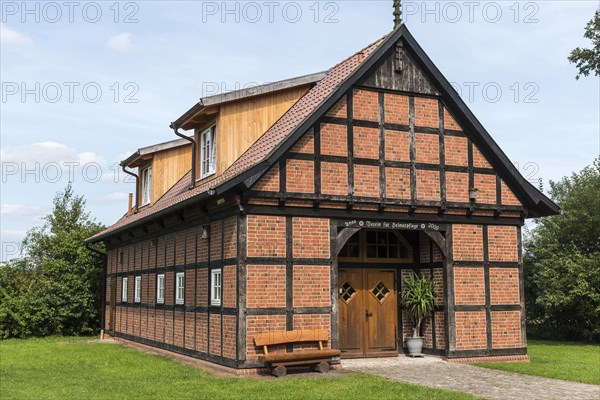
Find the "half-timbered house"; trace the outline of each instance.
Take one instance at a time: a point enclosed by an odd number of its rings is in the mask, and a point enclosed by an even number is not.
[[[105,242],[107,251],[103,329],[109,335],[241,369],[262,368],[253,338],[262,332],[318,328],[331,332],[327,346],[341,349],[343,357],[395,356],[403,352],[411,327],[399,300],[404,278],[413,271],[433,276],[437,298],[435,312],[424,328],[425,352],[451,358],[492,357],[498,359],[526,357],[526,347],[521,230],[526,218],[557,214],[558,207],[524,179],[402,23],[390,33],[325,72],[207,98],[194,105],[170,126],[188,144],[131,156],[123,165],[138,169],[137,207],[88,242]],[[144,173],[152,163],[151,188],[166,188],[148,196]],[[159,165],[161,150],[181,153],[170,162]],[[301,346],[283,346],[279,351],[302,351]]]

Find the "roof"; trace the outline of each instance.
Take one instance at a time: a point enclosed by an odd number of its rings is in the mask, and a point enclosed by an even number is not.
[[[270,93],[289,89],[300,86],[312,84],[320,81],[327,75],[327,71],[320,72],[288,79],[265,84],[243,89],[215,95],[203,98],[174,122],[171,125],[171,127],[179,127],[185,130],[191,129],[194,126],[186,123],[193,117],[208,107]]]
[[[161,143],[144,147],[137,150],[137,151],[121,162],[122,165],[128,166],[137,159],[157,152],[179,147],[187,145],[191,145],[191,142],[185,139],[177,139],[170,141]]]
[[[122,218],[112,226],[87,240],[89,242],[95,242],[124,230],[158,217],[209,197],[208,191],[210,188],[213,195],[221,194],[237,186],[249,187],[261,177],[306,132],[317,122],[318,118],[344,96],[346,92],[384,56],[401,37],[405,42],[405,48],[411,52],[423,69],[440,89],[442,97],[446,105],[482,152],[488,159],[534,217],[556,214],[559,210],[558,206],[532,185],[523,177],[473,114],[458,94],[417,43],[403,23],[390,34],[376,41],[330,69],[323,78],[301,98],[228,168],[220,175],[189,190],[187,188],[190,177],[190,172],[185,176],[158,201],[154,205],[139,212]]]

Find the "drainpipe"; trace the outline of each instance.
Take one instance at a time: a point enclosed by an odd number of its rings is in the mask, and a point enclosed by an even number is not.
[[[190,184],[188,188],[190,190],[195,187],[196,177],[196,142],[194,138],[178,132],[179,128],[175,123],[171,123],[169,128],[173,129],[174,133],[178,136],[192,143],[192,153],[191,180]]]
[[[136,187],[135,191],[136,197],[135,207],[133,208],[133,212],[136,213],[138,212],[139,192],[139,176],[136,174],[132,172],[127,170],[125,165],[123,163],[119,164],[121,165],[123,172],[129,175],[134,177],[136,182]]]
[[[86,249],[97,254],[101,256],[103,265],[103,274],[101,294],[101,321],[100,340],[104,339],[104,330],[106,322],[105,320],[106,308],[106,291],[107,269],[107,257],[106,253],[96,249],[90,246],[90,243],[86,243],[85,246]]]

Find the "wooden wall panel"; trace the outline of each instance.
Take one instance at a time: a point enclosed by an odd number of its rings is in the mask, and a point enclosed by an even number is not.
[[[307,92],[310,86],[306,85],[253,98],[227,103],[222,105],[216,121],[217,131],[217,163],[216,176],[218,176],[236,160],[286,112]],[[199,135],[197,131],[197,140]],[[200,151],[200,145],[197,150]]]

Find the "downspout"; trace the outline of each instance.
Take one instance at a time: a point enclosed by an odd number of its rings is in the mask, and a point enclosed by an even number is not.
[[[192,143],[192,153],[191,164],[192,162],[191,171],[191,180],[190,184],[188,188],[190,190],[195,187],[196,177],[196,142],[194,138],[178,132],[179,128],[175,123],[171,123],[169,128],[173,129],[174,133],[178,136]]]
[[[129,175],[134,177],[136,181],[136,188],[135,190],[136,198],[134,210],[133,212],[136,213],[138,212],[139,194],[139,175],[127,170],[125,165],[122,163],[119,165],[121,165],[123,172]]]
[[[103,274],[101,294],[101,321],[100,340],[104,339],[104,330],[106,322],[105,318],[106,310],[106,291],[107,269],[107,254],[90,246],[90,243],[86,243],[85,246],[86,249],[97,254],[101,256],[103,265]]]

